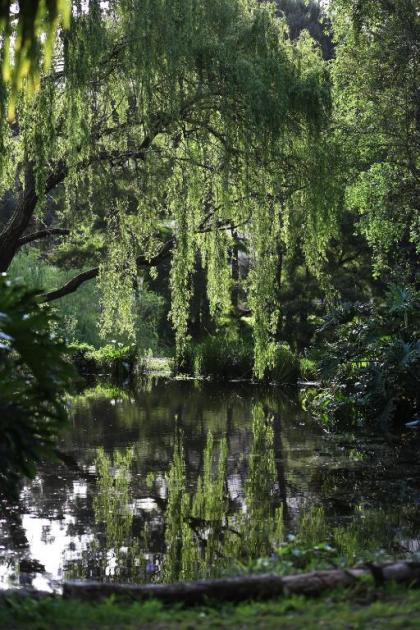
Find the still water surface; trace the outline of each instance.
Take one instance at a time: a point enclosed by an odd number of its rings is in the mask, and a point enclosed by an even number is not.
[[[250,384],[219,385],[186,381],[149,381],[134,392],[98,385],[72,401],[72,424],[61,449],[72,457],[67,466],[54,464],[43,467],[34,481],[23,488],[19,508],[2,516],[0,523],[0,588],[30,584],[41,589],[57,588],[64,579],[82,578],[131,582],[170,581],[210,576],[241,569],[261,557],[272,557],[289,534],[298,534],[308,545],[321,540],[331,540],[350,560],[363,550],[384,548],[397,555],[420,551],[420,432],[376,436],[361,432],[329,434],[303,412],[291,394]]]

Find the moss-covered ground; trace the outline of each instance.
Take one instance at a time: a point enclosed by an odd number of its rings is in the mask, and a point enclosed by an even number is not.
[[[334,629],[359,629],[420,628],[420,590],[390,586],[381,590],[368,586],[353,592],[343,591],[331,593],[319,599],[309,599],[297,596],[266,602],[253,602],[236,605],[218,605],[214,603],[206,607],[186,608],[168,608],[156,601],[137,603],[125,603],[108,600],[98,605],[58,599],[28,600],[9,599],[0,603],[0,628],[10,630],[65,630],[111,629],[126,630],[153,629],[178,630],[219,628],[258,629],[303,629],[308,630],[317,628]]]

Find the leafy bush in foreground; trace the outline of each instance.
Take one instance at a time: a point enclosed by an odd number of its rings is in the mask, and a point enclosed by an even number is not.
[[[72,369],[64,358],[65,345],[51,334],[51,317],[48,309],[39,307],[36,293],[28,290],[22,285],[8,281],[5,276],[0,276],[0,496],[16,496],[20,477],[25,476],[31,478],[35,475],[37,465],[42,459],[56,457],[55,445],[60,430],[66,422],[67,411],[63,396],[69,385]]]

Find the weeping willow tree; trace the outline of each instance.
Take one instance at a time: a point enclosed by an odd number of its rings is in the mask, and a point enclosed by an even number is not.
[[[20,247],[46,237],[65,236],[65,243],[82,249],[94,240],[97,248],[95,265],[44,297],[50,301],[76,290],[83,282],[97,277],[102,298],[102,332],[119,331],[132,335],[139,267],[153,267],[165,257],[171,256],[172,321],[179,355],[185,348],[192,288],[192,275],[197,258],[205,271],[211,315],[216,319],[229,312],[232,281],[227,252],[237,229],[251,240],[252,260],[250,296],[255,323],[255,373],[261,377],[273,356],[273,340],[280,307],[273,299],[277,282],[279,242],[302,237],[310,266],[319,270],[328,238],[335,232],[334,195],[325,194],[324,174],[328,173],[330,151],[324,129],[329,110],[329,82],[319,54],[307,36],[296,45],[287,40],[283,23],[276,17],[272,6],[248,0],[108,0],[73,1],[71,25],[58,42],[50,72],[43,77],[34,99],[24,92],[18,93],[15,125],[1,124],[0,192],[6,219],[0,229],[0,271],[6,271]],[[44,223],[53,199],[57,221]]]

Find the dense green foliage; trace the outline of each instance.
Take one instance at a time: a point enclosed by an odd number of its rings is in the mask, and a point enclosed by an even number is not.
[[[337,310],[332,312],[321,330],[323,348],[321,353],[320,370],[326,389],[314,397],[313,406],[327,421],[352,416],[356,419],[374,421],[386,428],[395,415],[408,420],[418,407],[420,386],[419,374],[420,362],[419,318],[420,308],[418,295],[413,290],[392,286],[384,301],[364,304],[341,304]]]
[[[184,357],[177,371],[185,372],[199,376],[206,376],[222,380],[233,378],[243,378],[248,379],[252,377],[253,369],[253,348],[250,340],[238,335],[231,336],[223,332],[218,334],[209,336],[199,343],[189,343],[184,354]]]
[[[80,343],[72,343],[68,345],[68,350],[73,363],[82,375],[106,374],[111,376],[120,381],[128,381],[133,374],[138,359],[135,344],[126,345],[115,341],[112,343],[106,344],[97,349],[88,344]]]
[[[333,2],[335,35],[337,40],[336,60],[332,66],[337,140],[341,147],[346,175],[346,207],[357,217],[358,229],[372,248],[374,272],[394,281],[400,276],[412,281],[416,270],[416,249],[419,245],[419,206],[418,161],[420,137],[418,90],[419,67],[418,50],[420,27],[417,3],[411,0],[398,0],[394,2],[354,2],[346,0]]]
[[[63,358],[64,345],[51,334],[49,310],[39,308],[36,293],[28,291],[21,285],[12,283],[1,276],[0,284],[0,496],[15,496],[21,476],[34,477],[37,465],[42,459],[56,456],[56,439],[67,418],[67,411],[63,396],[68,386],[72,371]]]
[[[242,379],[253,379],[253,372],[254,356],[252,339],[250,330],[235,331],[223,329],[212,335],[207,335],[203,341],[196,343],[190,342],[187,346],[182,360],[177,367],[177,372],[190,374],[200,377],[209,377],[217,380]],[[288,343],[272,343],[270,366],[266,369],[264,380],[275,383],[295,385],[300,374],[299,360],[296,354],[292,352]]]
[[[395,3],[338,1],[331,4],[336,43],[336,58],[332,66],[334,113],[336,142],[340,149],[345,212],[353,218],[355,231],[370,245],[373,295],[359,290],[352,300],[336,299],[325,330],[329,329],[329,342],[322,347],[320,365],[326,389],[315,398],[316,410],[326,417],[349,416],[374,419],[384,426],[396,418],[407,420],[418,411],[418,394],[419,326],[415,314],[418,304],[414,289],[418,276],[417,260],[419,245],[419,190],[418,165],[420,136],[418,94],[418,47],[420,23],[416,3],[409,0],[399,0]],[[375,288],[374,279],[381,280]]]

